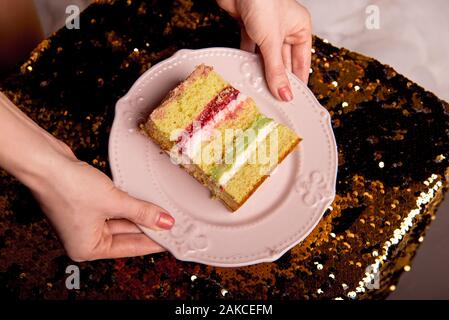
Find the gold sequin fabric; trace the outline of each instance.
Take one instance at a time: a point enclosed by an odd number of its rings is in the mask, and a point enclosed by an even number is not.
[[[91,299],[117,298],[150,299],[197,299],[201,298],[240,299],[353,299],[384,298],[394,289],[403,270],[409,270],[411,262],[448,184],[449,130],[449,113],[448,104],[378,61],[347,50],[334,47],[327,41],[314,37],[309,86],[320,102],[330,112],[339,152],[337,196],[314,231],[302,242],[277,261],[239,268],[218,268],[178,261],[169,253],[133,258],[79,263],[81,271],[81,290],[67,290],[65,286],[65,268],[74,262],[69,260],[30,192],[6,172],[0,170],[0,288],[2,295],[18,298]],[[216,46],[237,47],[239,43],[239,25],[216,6],[215,1],[186,0],[168,1],[129,1],[100,1],[90,6],[81,16],[80,29],[62,29],[40,44],[25,62],[0,83],[0,88],[17,105],[41,126],[70,145],[78,157],[108,174],[108,139],[116,101],[127,92],[133,83],[145,70],[183,48],[199,48]]]

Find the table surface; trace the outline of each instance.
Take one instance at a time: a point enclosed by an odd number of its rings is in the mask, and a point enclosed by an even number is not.
[[[65,268],[71,264],[28,190],[4,172],[0,171],[0,285],[3,294],[23,298],[202,298],[207,297],[230,298],[362,298],[385,297],[397,282],[399,276],[412,259],[447,185],[447,174],[449,151],[449,117],[447,104],[391,69],[370,58],[331,45],[315,37],[309,86],[319,100],[330,112],[339,150],[339,169],[336,198],[320,223],[308,238],[275,262],[240,268],[217,268],[177,261],[168,253],[144,257],[80,263],[82,289],[69,292],[65,287]],[[0,84],[0,88],[25,112],[47,130],[70,145],[78,157],[108,173],[107,144],[115,102],[124,95],[140,74],[159,61],[168,57],[179,49],[218,46],[237,47],[239,26],[218,8],[213,1],[178,0],[173,2],[159,1],[108,1],[92,5],[81,15],[81,30],[63,29],[41,44],[20,68]],[[367,272],[375,274],[376,267],[381,268],[379,289],[368,290],[363,282]]]

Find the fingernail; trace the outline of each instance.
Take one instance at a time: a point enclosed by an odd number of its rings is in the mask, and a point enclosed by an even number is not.
[[[287,102],[292,100],[293,98],[292,92],[288,86],[284,86],[286,87],[281,88],[278,90],[279,96],[280,96],[282,100]]]
[[[175,219],[171,216],[165,213],[160,213],[158,220],[156,223],[156,224],[159,228],[166,229],[168,229],[167,230],[172,228],[175,222]]]

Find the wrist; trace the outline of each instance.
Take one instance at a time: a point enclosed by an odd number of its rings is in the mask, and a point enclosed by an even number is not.
[[[63,143],[54,138],[43,133],[41,137],[37,139],[32,151],[27,158],[18,159],[15,162],[13,167],[9,172],[25,185],[33,191],[37,191],[41,189],[46,185],[55,180],[60,169],[69,161],[72,161],[62,151],[62,147]]]
[[[51,135],[41,128],[24,114],[0,92],[0,166],[13,175],[24,184],[33,189],[38,188],[41,183],[46,179],[48,180],[55,176],[54,172],[66,161],[70,159],[77,160],[66,145]]]

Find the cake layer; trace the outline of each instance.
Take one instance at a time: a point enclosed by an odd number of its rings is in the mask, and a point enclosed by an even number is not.
[[[221,78],[216,72],[213,72],[212,68],[204,65],[200,65],[192,72],[190,76],[169,93],[160,106],[155,109],[151,114],[144,128],[147,133],[159,143],[164,150],[169,150],[175,143],[173,136],[180,133],[192,123],[200,114],[208,103],[212,100],[224,89],[228,87],[228,83]]]
[[[203,171],[210,175],[212,170],[216,165],[217,163],[221,163],[223,159],[223,146],[234,141],[236,132],[247,129],[260,114],[254,102],[251,98],[247,98],[241,106],[234,112],[232,116],[228,117],[214,128],[214,133],[209,140],[203,141],[200,157],[196,156],[195,161]]]
[[[245,130],[240,130],[231,143],[225,144],[225,148],[222,160],[223,163],[214,167],[212,171],[212,177],[220,186],[224,186],[236,173],[252,156],[257,154],[256,151],[259,143],[260,143],[276,128],[277,124],[273,120],[261,115],[255,119],[250,127]]]
[[[247,97],[236,89],[228,86],[221,91],[216,97],[212,99],[194,121],[182,131],[176,139],[176,148],[178,152],[186,154],[190,159],[194,159],[195,157],[200,151],[203,142],[208,141],[214,133],[214,129],[223,122],[232,117],[235,112],[243,105]]]
[[[269,174],[295,147],[300,141],[295,132],[283,125],[279,124],[274,131],[271,131],[264,141],[258,145],[256,155],[265,155],[264,159],[258,158],[251,163],[247,163],[238,170],[232,178],[224,185],[223,190],[226,194],[225,199],[233,199],[228,204],[234,211],[245,202],[255,191],[269,175]],[[270,149],[274,144],[277,148],[277,150]],[[265,151],[258,150],[265,147]],[[276,159],[271,158],[276,155]],[[273,144],[274,140],[278,142]]]
[[[297,135],[289,128],[279,123],[261,142],[257,143],[257,147],[252,154],[254,157],[252,161],[244,163],[223,186],[217,181],[217,177],[211,173],[207,173],[197,164],[193,164],[184,166],[189,173],[204,185],[210,189],[213,196],[223,201],[230,210],[235,211],[252,195],[268,176],[273,169],[291,152],[300,141]],[[275,146],[276,150],[270,148]]]

